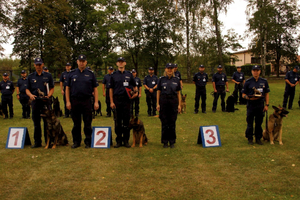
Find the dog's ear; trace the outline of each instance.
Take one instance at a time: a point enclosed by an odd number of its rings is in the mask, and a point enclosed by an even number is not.
[[[276,111],[280,110],[275,106],[272,106],[272,108]]]
[[[185,94],[185,98],[187,95],[188,94]]]
[[[282,108],[280,104],[278,108]]]

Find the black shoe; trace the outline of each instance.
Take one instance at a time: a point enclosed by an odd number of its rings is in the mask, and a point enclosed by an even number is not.
[[[21,117],[24,119],[26,119],[26,117],[24,116]]]
[[[107,114],[106,117],[111,117],[111,114]]]
[[[80,144],[75,143],[70,147],[72,148],[76,148],[80,147]]]
[[[198,114],[198,111],[194,111],[194,114]]]
[[[40,144],[34,144],[34,145],[30,147],[32,148],[37,148],[43,146]]]
[[[121,143],[117,143],[114,147],[114,148],[118,148],[122,146]]]
[[[70,117],[66,115],[62,118],[68,118]]]
[[[163,148],[168,148],[168,146],[169,148],[168,143],[164,143]]]
[[[12,117],[14,116],[10,116],[10,119],[14,118]]]
[[[206,111],[202,111],[202,113],[206,114]]]
[[[126,148],[130,148],[131,147],[128,142],[125,142],[124,145]]]
[[[256,143],[260,145],[264,145],[263,144],[261,140],[256,140]]]
[[[153,116],[156,116],[156,113],[153,113]]]
[[[25,119],[30,119],[30,116],[29,116]]]
[[[86,148],[91,148],[91,145],[90,144],[86,144],[85,147]]]
[[[138,113],[134,115],[137,117],[140,115]]]
[[[248,139],[248,143],[249,145],[253,145],[254,144],[252,139]]]
[[[174,144],[172,144],[171,143],[170,148],[175,148]]]
[[[152,114],[148,114],[148,117],[152,116],[150,115]]]

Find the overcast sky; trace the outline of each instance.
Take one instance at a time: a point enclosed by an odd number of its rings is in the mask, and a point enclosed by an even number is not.
[[[233,2],[228,8],[228,11],[226,15],[225,14],[221,14],[219,18],[219,20],[223,22],[224,26],[225,26],[223,31],[228,32],[225,30],[232,28],[233,28],[235,32],[244,37],[244,33],[247,28],[246,25],[247,24],[245,11],[246,9],[247,3],[249,1],[243,0],[234,0],[234,4]],[[12,45],[8,44],[4,44],[3,46],[5,49],[5,55],[8,56],[11,54],[12,50]],[[248,47],[249,39],[245,38],[244,40],[240,41],[240,43],[246,50]],[[300,54],[300,48],[299,46],[298,54]],[[298,5],[300,5],[300,0],[298,0]],[[9,42],[10,43],[12,42],[12,38]]]

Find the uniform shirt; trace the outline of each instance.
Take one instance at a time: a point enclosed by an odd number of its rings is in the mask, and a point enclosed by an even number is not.
[[[171,77],[169,80],[168,76],[163,76],[159,78],[157,86],[157,90],[159,90],[161,91],[161,95],[165,94],[166,95],[177,95],[177,91],[180,91],[181,87],[180,86],[180,79],[177,77]]]
[[[7,80],[6,82],[2,81],[0,83],[0,88],[2,95],[3,96],[7,96],[12,95],[14,89],[15,89],[12,81]]]
[[[244,73],[242,72],[238,73],[240,72],[237,71],[233,73],[232,79],[236,81],[237,82],[243,82],[245,80]]]
[[[223,73],[219,74],[221,73],[216,73],[213,75],[212,82],[215,82],[216,87],[217,86],[221,86],[225,85],[225,84],[227,81],[227,76]]]
[[[294,84],[299,81],[299,77],[298,73],[291,71],[287,72],[287,73],[285,77],[285,79],[288,79],[290,83]]]
[[[247,95],[254,95],[254,92],[253,87],[254,87],[261,92],[263,96],[267,93],[271,92],[270,91],[268,83],[266,79],[259,77],[257,82],[253,76],[245,81],[244,88],[243,86],[242,93],[243,93]],[[257,102],[265,100],[263,99],[265,98],[261,98],[257,100],[251,100],[248,102]]]
[[[109,89],[110,88],[110,84],[111,74],[106,74],[103,79],[102,83],[105,84],[106,89]]]
[[[67,86],[67,78],[70,72],[65,71],[61,74],[60,78],[60,82],[63,82],[63,87],[65,91],[65,87]]]
[[[157,86],[158,79],[156,75],[153,75],[152,77],[149,75],[145,76],[145,77],[143,81],[143,85],[145,85],[150,88],[153,88],[156,84]]]
[[[198,73],[195,73],[193,78],[193,82],[194,81],[196,86],[204,86],[206,85],[208,81],[208,77],[207,73],[203,72],[202,75],[199,71]]]
[[[181,77],[181,73],[177,70],[178,71],[174,72],[175,77],[178,77],[180,81],[181,79],[182,81]]]
[[[111,76],[110,83],[110,88],[114,89],[113,90],[113,95],[118,95],[123,96],[127,95],[126,89],[124,88],[129,88],[131,89],[136,86],[136,83],[134,79],[132,74],[128,71],[124,71],[123,74],[121,71],[117,70],[118,71],[113,72]]]
[[[141,82],[140,78],[136,77],[134,79],[136,83],[136,85],[138,88],[139,89],[142,85],[141,86]]]
[[[70,71],[67,80],[67,84],[66,86],[70,87],[70,97],[81,98],[87,98],[91,97],[95,87],[97,87],[97,82],[94,73],[86,68],[81,72],[78,68],[75,69]]]
[[[52,88],[54,88],[54,84],[52,76],[50,73],[46,72],[43,71],[40,76],[36,71],[30,74],[29,73],[27,80],[28,80],[27,84],[27,88],[33,95],[38,96],[39,96],[37,90],[38,89],[42,90],[41,91],[42,93],[43,91],[46,97],[48,95],[47,92],[46,84],[48,83],[49,85],[49,90]]]
[[[28,81],[27,76],[24,80],[23,78],[18,79],[17,86],[18,88],[19,86],[19,92],[22,94],[26,94],[26,90]]]

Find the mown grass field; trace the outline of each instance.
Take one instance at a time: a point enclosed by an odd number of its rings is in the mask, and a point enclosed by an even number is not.
[[[187,94],[187,113],[178,116],[177,125],[177,143],[174,149],[164,149],[160,142],[161,124],[159,118],[153,117],[147,117],[146,109],[145,94],[142,93],[140,118],[144,123],[149,141],[148,145],[141,148],[137,147],[133,148],[85,149],[83,143],[81,147],[74,149],[58,146],[55,150],[42,148],[32,149],[28,146],[23,149],[17,150],[5,149],[7,136],[9,127],[27,127],[33,143],[33,123],[31,119],[21,119],[21,107],[14,94],[14,107],[15,117],[11,119],[0,119],[0,199],[162,199],[300,199],[300,139],[299,128],[300,110],[297,104],[299,96],[299,89],[297,88],[293,109],[284,121],[283,140],[284,145],[266,143],[262,146],[257,145],[249,146],[244,135],[246,124],[246,107],[238,105],[239,110],[234,113],[225,113],[221,112],[219,100],[216,114],[211,112],[213,98],[209,94],[212,90],[212,85],[208,84],[207,114],[193,114],[195,86],[191,84],[184,84],[183,94]],[[204,148],[196,144],[198,135],[199,127],[207,125],[219,125],[222,147],[212,148]],[[277,105],[282,104],[284,88],[284,80],[270,81],[270,105]],[[93,126],[111,126],[115,137],[112,118],[97,116],[93,122]],[[60,118],[61,122],[71,144],[72,140],[71,130],[73,125],[71,118]],[[105,101],[99,86],[99,94],[102,105],[102,112],[105,116]],[[57,85],[54,96],[59,96],[62,108],[63,101]],[[233,91],[233,84],[230,82],[230,90]],[[273,108],[269,108],[269,115],[273,112]]]

